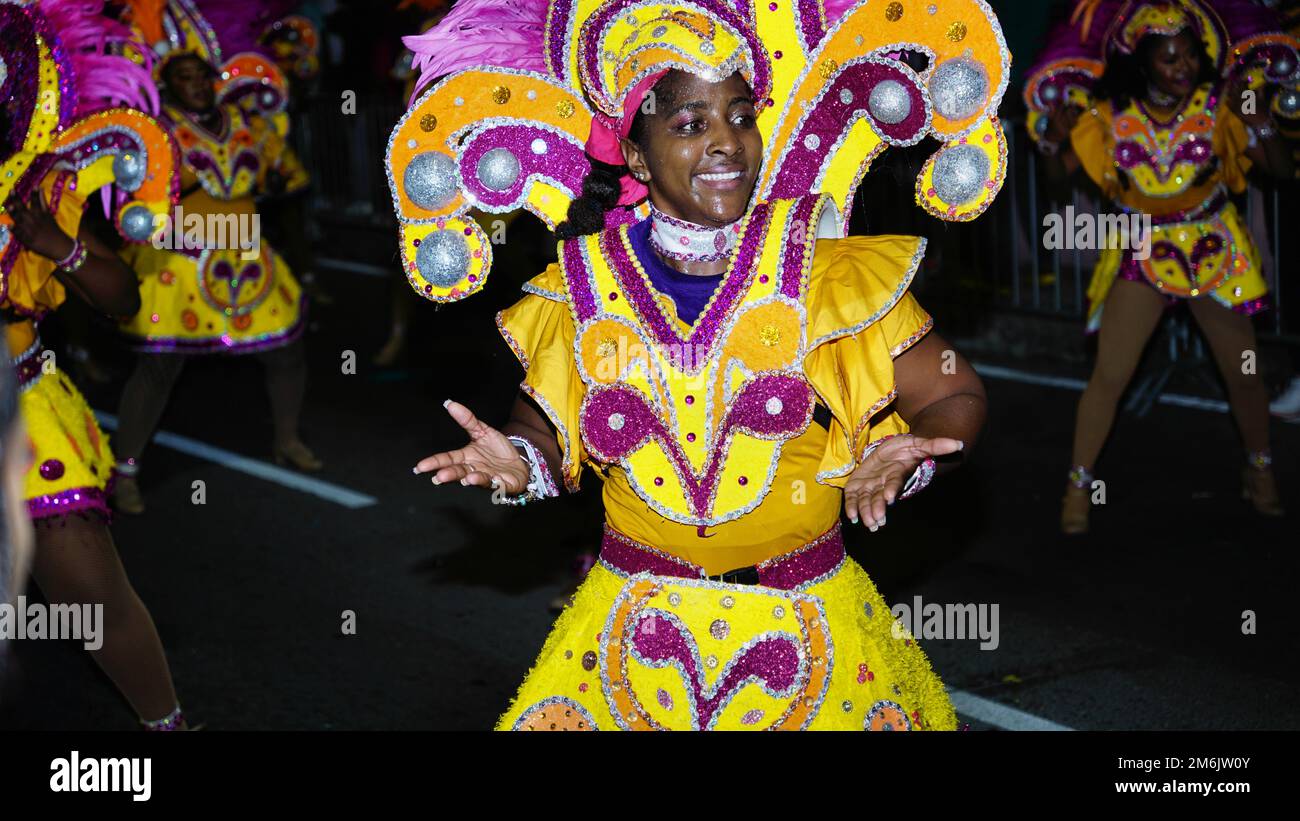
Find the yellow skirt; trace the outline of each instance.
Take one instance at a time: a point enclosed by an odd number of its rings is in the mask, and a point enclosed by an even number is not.
[[[65,374],[40,356],[41,349],[39,343],[17,359],[20,384],[19,406],[27,428],[34,460],[24,479],[24,493],[31,517],[37,521],[75,513],[94,513],[109,516],[106,493],[115,464],[113,453],[87,402]]]
[[[1191,220],[1152,225],[1151,254],[1148,259],[1139,261],[1128,251],[1112,248],[1104,249],[1094,271],[1087,292],[1088,307],[1087,332],[1094,333],[1100,329],[1104,303],[1116,279],[1144,282],[1166,296],[1171,306],[1181,299],[1211,298],[1228,308],[1249,316],[1267,308],[1268,286],[1263,276],[1261,259],[1250,232],[1235,205],[1229,202],[1216,211]]]
[[[831,574],[800,592],[639,573],[628,577],[597,563],[577,592],[573,604],[561,614],[510,708],[498,719],[497,730],[767,730],[955,730],[956,716],[944,688],[916,641],[893,620],[888,606],[860,566],[846,557]]]
[[[295,339],[303,330],[304,308],[301,290],[289,267],[267,242],[262,242],[257,257],[243,260],[239,250],[204,250],[198,257],[146,245],[130,246],[124,253],[124,260],[138,273],[142,306],[140,312],[120,326],[137,350],[151,352],[204,353],[247,353],[281,346]]]

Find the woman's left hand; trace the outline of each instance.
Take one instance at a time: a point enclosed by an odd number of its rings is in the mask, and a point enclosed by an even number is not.
[[[53,260],[63,260],[71,251],[74,244],[73,240],[64,233],[46,207],[39,191],[32,193],[30,202],[24,203],[16,197],[10,199],[6,207],[14,222],[13,234],[20,244],[29,250]]]
[[[886,523],[886,509],[901,493],[904,483],[924,460],[957,452],[965,448],[962,441],[950,438],[924,438],[908,434],[889,439],[878,446],[850,476],[844,488],[845,515],[856,525],[860,516],[866,526],[873,532]]]

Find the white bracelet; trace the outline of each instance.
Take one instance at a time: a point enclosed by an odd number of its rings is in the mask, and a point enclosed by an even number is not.
[[[537,499],[555,497],[560,495],[558,489],[543,455],[534,443],[525,437],[511,435],[507,437],[510,442],[523,451],[521,457],[529,465],[530,477],[526,493]]]
[[[901,500],[909,498],[927,487],[935,475],[936,467],[933,458],[927,457],[915,470],[904,485],[902,491],[897,498]],[[872,442],[867,445],[858,464],[863,464],[870,455],[884,442],[898,436],[912,436],[912,434],[890,434]]]

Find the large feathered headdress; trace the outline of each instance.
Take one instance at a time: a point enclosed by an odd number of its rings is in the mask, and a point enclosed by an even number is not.
[[[482,288],[492,251],[469,208],[496,213],[526,207],[552,226],[562,219],[590,167],[589,155],[601,159],[657,76],[672,68],[719,80],[739,70],[750,83],[759,104],[765,158],[756,193],[760,201],[826,192],[846,215],[854,192],[873,159],[891,145],[913,145],[930,136],[941,143],[916,180],[917,201],[936,217],[961,221],[978,217],[999,191],[1006,168],[1005,138],[995,115],[1008,81],[1010,57],[997,20],[984,0],[871,0],[788,0],[735,4],[712,0],[463,0],[429,33],[404,39],[422,73],[415,101],[391,134],[387,162],[407,276],[419,294],[438,302],[459,299]],[[625,184],[623,203],[644,192]]]

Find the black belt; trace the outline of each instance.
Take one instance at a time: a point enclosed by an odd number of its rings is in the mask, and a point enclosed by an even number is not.
[[[759,571],[756,565],[731,570],[724,573],[705,577],[707,580],[731,584],[750,585],[756,585],[760,583]]]

